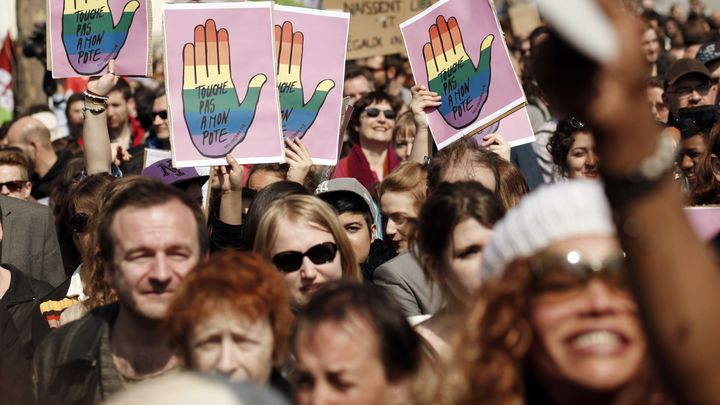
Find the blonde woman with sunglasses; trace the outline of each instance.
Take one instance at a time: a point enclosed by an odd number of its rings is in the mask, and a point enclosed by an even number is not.
[[[355,259],[352,247],[334,209],[316,196],[293,195],[272,203],[264,214],[259,224],[254,243],[254,251],[269,259],[283,275],[289,291],[291,308],[298,311],[309,301],[310,297],[328,282],[341,279],[356,281],[361,281],[359,268]]]

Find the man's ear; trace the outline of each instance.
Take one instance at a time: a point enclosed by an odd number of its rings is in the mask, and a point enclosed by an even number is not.
[[[388,80],[392,80],[396,78],[397,76],[397,69],[393,66],[391,66],[387,68],[386,73]]]
[[[374,241],[376,233],[377,233],[377,227],[375,223],[373,223],[370,228],[370,238],[371,242]]]
[[[29,181],[28,180],[25,184],[22,189],[22,193],[23,197],[27,199],[31,195],[32,189],[32,183]]]

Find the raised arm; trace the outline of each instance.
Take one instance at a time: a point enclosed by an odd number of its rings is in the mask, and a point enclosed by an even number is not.
[[[410,104],[410,109],[413,114],[416,130],[409,161],[417,162],[423,164],[426,156],[429,156],[432,149],[432,140],[429,131],[425,109],[430,108],[437,108],[440,104],[441,96],[434,92],[427,90],[424,86],[416,85],[411,88],[412,94],[412,100]]]
[[[101,76],[94,76],[89,79],[85,96],[85,102],[83,132],[85,167],[88,175],[100,173],[111,173],[112,156],[111,154],[110,137],[107,125],[107,96],[116,84],[119,79],[114,73],[114,61],[110,61],[108,73]]]
[[[628,179],[627,175],[654,156],[662,156],[658,134],[650,116],[644,92],[646,68],[639,49],[641,31],[637,21],[623,9],[618,1],[598,0],[618,33],[622,52],[614,63],[597,67],[580,62],[573,64],[558,61],[579,60],[552,38],[542,45],[536,61],[556,61],[551,65],[537,67],[537,77],[553,106],[586,119],[596,131],[595,135],[608,197],[616,213],[618,230],[628,261],[630,278],[648,336],[655,351],[655,358],[681,402],[703,404],[720,402],[720,325],[713,317],[720,312],[720,269],[712,252],[693,232],[683,211],[683,199],[678,185],[673,181],[669,164],[662,175]]]
[[[227,159],[228,165],[215,168],[220,183],[221,193],[221,197],[219,219],[224,223],[230,225],[240,225],[242,222],[242,211],[243,213],[242,199],[243,166],[239,164],[232,156],[227,155]]]

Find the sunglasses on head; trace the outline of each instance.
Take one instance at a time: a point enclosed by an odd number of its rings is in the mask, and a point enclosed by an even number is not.
[[[161,110],[163,111],[152,112],[151,115],[153,121],[157,116],[161,116],[159,117],[164,120],[167,119],[168,115],[168,114],[167,110]]]
[[[383,113],[386,119],[395,119],[397,115],[397,114],[394,110],[390,109],[386,110],[381,110],[377,108],[367,108],[363,111],[365,111],[368,117],[378,117],[381,112]]]
[[[699,107],[681,109],[678,113],[675,123],[675,127],[680,131],[683,137],[690,137],[702,132],[708,132],[720,118],[720,110],[715,106],[701,106]]]
[[[69,218],[69,223],[72,230],[77,233],[83,233],[88,230],[89,220],[89,215],[86,213],[76,213]]]
[[[337,245],[332,242],[325,242],[311,247],[306,252],[291,251],[287,251],[276,254],[271,258],[273,263],[281,272],[288,273],[298,270],[302,265],[304,257],[307,257],[316,265],[324,264],[333,261],[337,252]]]
[[[0,189],[1,191],[2,187],[7,187],[8,190],[13,193],[18,192],[24,187],[27,181],[23,180],[17,180],[13,181],[10,181],[2,183],[0,183]]]
[[[552,253],[541,253],[531,259],[530,265],[533,281],[533,291],[538,294],[551,293],[568,293],[581,291],[592,278],[599,277],[608,285],[623,290],[628,289],[624,274],[625,266],[625,257],[623,252],[616,252],[599,261],[589,261],[585,259],[576,251],[570,251],[564,254]]]

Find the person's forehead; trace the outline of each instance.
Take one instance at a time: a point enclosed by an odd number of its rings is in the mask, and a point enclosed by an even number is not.
[[[121,102],[125,102],[125,100],[122,92],[118,90],[114,90],[109,93],[108,96],[109,101],[116,102],[114,103]]]
[[[356,315],[351,315],[348,319],[337,321],[322,321],[318,324],[308,327],[301,328],[298,350],[301,360],[307,366],[307,357],[313,357],[319,362],[319,366],[329,371],[340,371],[357,369],[373,362],[379,362],[379,354],[378,339],[374,330],[369,326],[367,321]]]
[[[369,88],[369,83],[368,79],[364,76],[360,75],[346,80],[345,79],[344,83],[346,86],[354,88]]]
[[[15,165],[5,164],[0,164],[0,176],[8,176],[17,177],[13,180],[22,180],[21,178],[21,174],[22,172],[19,166]]]
[[[339,219],[342,224],[346,224],[354,222],[358,222],[361,224],[365,224],[365,213],[357,211],[346,211],[339,214]]]
[[[687,150],[698,150],[705,151],[705,138],[701,135],[695,135],[682,139],[681,144],[682,149]]]
[[[392,107],[390,103],[386,100],[375,100],[365,108],[370,108],[391,109],[392,109]]]
[[[117,242],[127,247],[134,244],[141,244],[144,237],[152,234],[154,239],[160,236],[168,243],[197,243],[197,224],[191,209],[179,201],[174,199],[167,202],[147,207],[135,206],[127,206],[120,209],[114,215],[111,228]]]
[[[162,110],[167,108],[167,100],[165,95],[156,98],[153,102],[153,111],[157,111]]]

